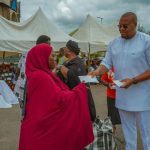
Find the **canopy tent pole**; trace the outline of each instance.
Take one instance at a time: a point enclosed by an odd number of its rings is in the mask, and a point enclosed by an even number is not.
[[[5,55],[5,51],[3,51],[3,58],[2,56],[3,60],[3,64],[4,63]]]
[[[88,54],[89,61],[90,59],[90,55],[91,50],[90,46],[91,48],[90,43],[89,41],[88,45],[89,49]]]
[[[91,60],[90,56],[91,48],[90,49],[91,45],[90,47],[90,42],[88,42],[88,50],[89,48],[88,53],[88,69],[90,66],[90,58]]]

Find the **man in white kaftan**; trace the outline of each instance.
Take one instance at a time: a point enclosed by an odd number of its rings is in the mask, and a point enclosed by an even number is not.
[[[119,110],[123,130],[126,143],[126,150],[137,150],[137,124],[139,125],[142,137],[143,144],[144,150],[150,150],[150,36],[140,32],[136,31],[137,21],[137,16],[131,12],[127,12],[121,16],[118,27],[120,32],[121,36],[112,41],[109,45],[107,53],[104,59],[101,64],[97,70],[88,74],[95,75],[102,74],[106,72],[113,66],[115,71],[115,80],[120,80],[123,84],[121,88],[117,87],[116,92],[116,106]]]

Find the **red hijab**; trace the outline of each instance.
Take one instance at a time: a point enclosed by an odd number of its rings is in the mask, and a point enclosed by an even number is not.
[[[32,48],[27,55],[26,64],[27,88],[26,116],[22,122],[21,129],[20,137],[19,150],[63,150],[81,150],[93,140],[93,134],[88,107],[87,92],[86,88],[84,84],[80,84],[71,91],[49,68],[48,60],[49,56],[52,52],[52,47],[47,44],[41,44]]]

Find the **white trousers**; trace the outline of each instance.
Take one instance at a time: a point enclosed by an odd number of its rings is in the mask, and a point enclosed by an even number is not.
[[[147,111],[133,112],[121,110],[119,108],[119,112],[121,120],[122,127],[126,144],[126,150],[137,150],[137,125],[139,126],[142,139],[144,150],[150,150],[150,111]]]

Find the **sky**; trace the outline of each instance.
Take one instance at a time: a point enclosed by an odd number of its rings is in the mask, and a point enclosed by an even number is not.
[[[150,12],[150,0],[17,0],[21,2],[21,21],[23,21],[27,19],[33,15],[37,10],[40,7],[48,18],[55,24],[65,32],[68,33],[72,32],[74,30],[80,26],[85,20],[87,15],[89,14],[98,22],[104,24],[118,24],[118,21],[121,15],[126,12],[131,11],[137,14],[138,19],[138,23],[143,26],[146,31],[150,31],[150,18],[149,20]]]

